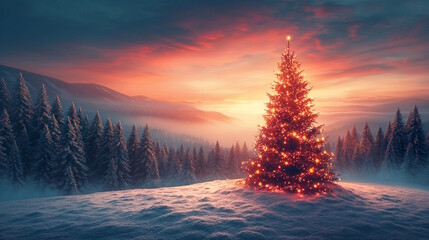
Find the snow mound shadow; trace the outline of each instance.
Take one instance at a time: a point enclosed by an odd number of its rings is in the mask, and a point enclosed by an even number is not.
[[[37,239],[52,238],[85,239],[101,238],[106,239],[267,239],[279,238],[288,239],[423,239],[429,235],[429,192],[420,190],[353,183],[341,183],[333,193],[325,196],[303,197],[291,194],[263,192],[246,189],[237,185],[235,180],[222,180],[185,186],[153,189],[143,189],[98,193],[77,196],[44,198],[4,202],[0,202],[0,239]]]

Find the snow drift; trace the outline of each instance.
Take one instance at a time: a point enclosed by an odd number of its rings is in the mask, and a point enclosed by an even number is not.
[[[423,239],[429,235],[429,191],[386,186],[351,183],[341,183],[333,194],[326,196],[308,197],[279,193],[260,192],[243,188],[237,185],[235,180],[220,180],[187,186],[152,189],[144,189],[97,193],[85,195],[43,198],[4,202],[0,202],[0,239],[44,239],[48,238],[89,239],[99,238],[108,239],[204,239],[271,239],[276,238],[301,239]]]

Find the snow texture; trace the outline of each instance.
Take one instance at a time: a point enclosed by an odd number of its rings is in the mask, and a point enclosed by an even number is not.
[[[328,196],[304,197],[289,194],[261,192],[242,188],[236,184],[236,180],[220,180],[186,186],[154,189],[142,189],[97,193],[84,195],[56,197],[0,202],[0,239],[41,239],[54,238],[77,239],[270,239],[425,239],[429,234],[429,191],[387,186],[350,183],[341,183],[334,193]]]

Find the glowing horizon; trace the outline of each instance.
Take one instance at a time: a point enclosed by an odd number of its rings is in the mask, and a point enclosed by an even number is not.
[[[341,114],[349,116],[362,112],[372,114],[383,105],[409,100],[424,105],[423,112],[428,112],[427,104],[429,51],[427,41],[429,37],[427,15],[429,6],[422,1],[400,8],[386,2],[373,3],[361,2],[327,2],[283,3],[274,1],[269,4],[253,1],[232,4],[220,1],[216,4],[197,2],[189,3],[149,4],[133,5],[110,3],[105,5],[82,3],[78,11],[73,3],[67,3],[69,10],[60,13],[55,12],[56,6],[44,6],[30,2],[26,9],[30,12],[20,21],[16,20],[15,27],[6,26],[2,45],[0,63],[47,75],[70,82],[88,82],[100,84],[131,96],[140,95],[165,101],[185,103],[204,110],[220,112],[244,122],[250,128],[260,123],[266,100],[266,92],[270,90],[277,64],[288,40],[296,53],[306,77],[313,87],[311,95],[315,100],[315,109],[320,112],[323,122],[334,123]],[[16,17],[10,13],[3,17],[13,22]],[[41,24],[40,33],[35,33],[31,28]],[[10,9],[22,7],[11,3]],[[53,20],[48,24],[43,18]],[[384,109],[390,113],[393,109]]]

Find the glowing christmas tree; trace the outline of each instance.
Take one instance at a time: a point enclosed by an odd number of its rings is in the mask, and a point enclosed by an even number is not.
[[[325,137],[319,137],[322,133],[322,127],[316,124],[317,113],[312,112],[312,99],[307,96],[310,90],[309,84],[304,78],[296,56],[289,46],[290,37],[288,37],[287,48],[283,54],[276,73],[277,80],[273,84],[274,94],[268,94],[269,100],[266,106],[265,124],[261,127],[255,144],[255,148],[258,154],[255,158],[243,163],[243,168],[250,175],[242,182],[248,186],[271,191],[283,191],[299,193],[325,193],[329,191],[332,184],[338,179],[332,168],[332,153],[324,151],[323,147],[326,142]]]

